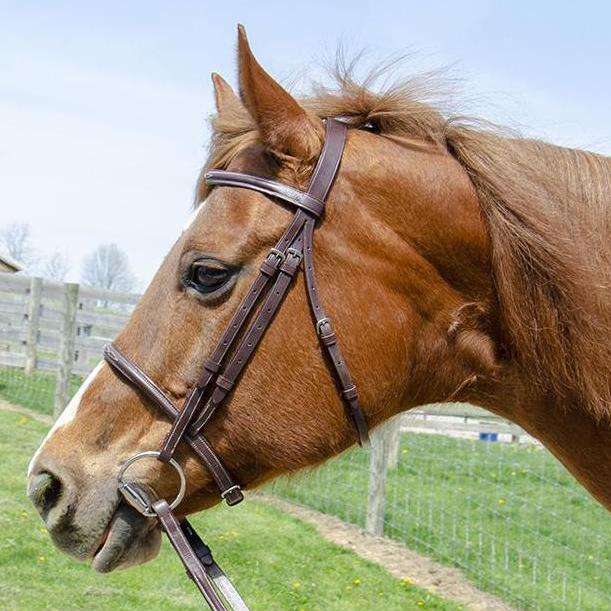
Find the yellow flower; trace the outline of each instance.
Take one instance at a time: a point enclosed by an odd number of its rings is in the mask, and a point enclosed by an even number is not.
[[[424,607],[425,605],[425,601],[423,600],[418,600],[416,604],[420,607]]]
[[[360,578],[356,578],[353,580],[353,584],[356,586],[358,586],[362,583],[361,582]]]
[[[43,562],[47,559],[43,556],[38,556],[37,560],[39,561],[37,562]]]
[[[503,505],[507,502],[506,501],[504,498],[502,498],[498,500],[498,504],[502,506]]]
[[[18,424],[21,425],[27,424],[29,420],[27,417],[22,417],[18,420]]]
[[[412,580],[407,577],[406,577],[402,579],[401,582],[404,587],[411,587],[413,584]]]
[[[301,583],[299,581],[295,581],[292,583],[292,587],[295,589],[299,589],[301,587]]]

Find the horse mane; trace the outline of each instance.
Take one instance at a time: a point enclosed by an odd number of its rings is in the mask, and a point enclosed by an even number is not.
[[[374,121],[383,136],[421,140],[443,148],[463,166],[475,187],[491,239],[493,276],[500,319],[499,324],[503,347],[520,366],[528,382],[560,404],[589,410],[597,418],[611,420],[611,231],[611,158],[593,153],[554,146],[541,141],[521,138],[516,133],[479,121],[448,112],[436,73],[396,82],[375,93],[373,84],[389,70],[375,70],[359,83],[353,76],[357,63],[345,63],[340,57],[334,72],[335,84],[331,87],[314,85],[312,93],[299,101],[318,117],[340,116],[356,127]],[[210,156],[206,167],[223,167],[242,149],[258,141],[256,127],[244,109],[235,107],[221,117],[214,117]],[[198,202],[206,190],[200,178]]]

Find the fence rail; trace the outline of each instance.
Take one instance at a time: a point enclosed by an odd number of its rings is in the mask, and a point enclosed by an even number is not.
[[[53,412],[57,415],[68,402],[72,375],[86,375],[99,359],[102,347],[114,338],[126,321],[140,295],[102,290],[70,283],[66,284],[44,281],[40,278],[30,278],[0,273],[0,366],[21,369],[26,376],[31,376],[36,372],[55,372],[56,378],[53,396]]]

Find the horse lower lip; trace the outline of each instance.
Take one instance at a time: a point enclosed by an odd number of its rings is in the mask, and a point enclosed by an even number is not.
[[[125,550],[127,541],[120,541],[121,533],[112,530],[116,517],[116,513],[111,520],[93,557],[92,565],[94,569],[100,572],[108,572],[115,567],[119,559],[123,554]]]
[[[102,536],[101,542],[100,543],[93,555],[95,559],[95,556],[102,550],[106,543],[107,542],[110,531],[111,526],[109,524]]]

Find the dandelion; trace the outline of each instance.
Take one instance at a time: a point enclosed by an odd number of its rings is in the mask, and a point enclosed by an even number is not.
[[[298,581],[294,581],[292,584],[293,589],[297,589],[301,588],[301,583]]]
[[[506,504],[506,500],[504,498],[500,498],[498,501],[498,505],[500,505],[501,506]]]
[[[353,584],[356,586],[358,586],[362,583],[361,582],[360,578],[356,578],[353,580]]]
[[[29,420],[27,417],[22,417],[18,420],[18,424],[21,425],[27,424]]]
[[[412,580],[407,577],[406,577],[402,579],[401,582],[404,587],[411,587],[413,584]]]
[[[45,557],[41,555],[42,556],[38,556],[37,560],[39,561],[37,562],[43,562],[47,559]]]
[[[423,600],[418,600],[416,604],[420,607],[424,607],[425,605],[425,601]]]

